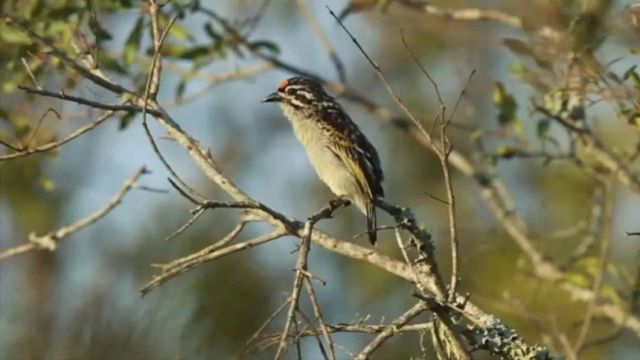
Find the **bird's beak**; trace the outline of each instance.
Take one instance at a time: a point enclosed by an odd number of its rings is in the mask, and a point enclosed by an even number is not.
[[[262,100],[263,103],[270,102],[280,102],[282,98],[281,97],[278,93],[279,92],[275,92],[270,94]]]

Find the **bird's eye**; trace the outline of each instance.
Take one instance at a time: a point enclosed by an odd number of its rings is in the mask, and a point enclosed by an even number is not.
[[[297,89],[289,87],[285,89],[285,93],[288,95],[295,95],[297,93]]]

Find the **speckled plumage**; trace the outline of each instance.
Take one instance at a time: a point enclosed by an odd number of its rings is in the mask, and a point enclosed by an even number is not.
[[[376,227],[375,200],[384,196],[382,185],[383,176],[378,155],[375,149],[353,121],[331,95],[327,94],[320,83],[309,78],[296,77],[281,81],[277,91],[264,100],[278,102],[287,118],[291,122],[295,135],[304,147],[312,165],[323,182],[337,195],[349,199],[366,215],[369,238],[373,244],[376,240]]]

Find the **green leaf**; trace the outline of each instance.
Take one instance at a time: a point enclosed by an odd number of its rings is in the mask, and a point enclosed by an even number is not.
[[[138,54],[141,43],[144,25],[144,19],[141,15],[136,22],[125,43],[125,47],[123,55],[123,61],[125,65],[131,64],[135,59],[136,55]]]
[[[107,30],[103,28],[98,19],[97,15],[95,11],[91,10],[89,21],[89,26],[91,31],[95,36],[97,40],[111,40],[112,37]],[[90,4],[89,0],[86,4]]]
[[[280,49],[274,42],[268,41],[257,41],[249,44],[249,46],[256,50],[258,50],[265,49],[269,51],[274,55],[276,55],[280,53]]]
[[[10,93],[16,90],[17,89],[17,85],[15,81],[7,81],[2,83],[2,91],[5,93]]]
[[[532,58],[540,68],[547,69],[551,69],[552,65],[550,61],[544,58],[540,52],[531,47],[527,43],[523,41],[518,39],[508,38],[504,38],[501,43],[508,48],[516,54]]]
[[[575,21],[572,24],[571,29],[571,33],[573,40],[573,50],[577,52],[582,52],[588,50],[594,50],[601,44],[603,39],[602,32],[603,18],[606,14],[600,14],[592,12],[585,12],[577,17]]]
[[[510,159],[516,156],[522,152],[519,148],[510,146],[502,146],[498,148],[498,155],[502,158],[506,159]]]
[[[24,35],[23,33],[16,29],[10,26],[4,24],[0,24],[0,38],[9,43],[14,44],[22,44],[27,45],[32,43],[28,36]]]
[[[544,119],[537,122],[537,135],[538,139],[542,140],[546,140],[547,139],[550,126],[551,123],[549,119]]]
[[[43,176],[39,178],[39,185],[44,191],[49,192],[55,190],[55,182],[51,179]]]
[[[589,286],[589,282],[587,278],[583,275],[578,273],[565,273],[564,278],[567,282],[572,283],[580,287],[585,288]]]
[[[621,111],[622,116],[624,116],[627,120],[628,124],[638,127],[640,130],[640,111],[636,111],[630,108],[626,108]]]
[[[534,53],[527,43],[521,40],[512,38],[502,38],[502,44],[513,52],[520,55],[529,56],[533,57]]]
[[[636,89],[640,91],[640,76],[636,70],[637,66],[638,65],[634,65],[626,71],[623,76],[624,81],[631,79],[633,80],[634,85]]]
[[[616,289],[611,286],[603,286],[601,290],[601,295],[605,298],[607,299],[616,306],[620,306],[624,302],[616,290]]]
[[[516,114],[517,112],[517,104],[514,97],[509,93],[506,90],[502,82],[496,81],[498,82],[494,82],[493,91],[493,100],[499,111],[498,118],[498,122],[500,126],[515,125],[518,121]]]
[[[216,42],[221,41],[223,37],[214,29],[212,24],[208,22],[209,23],[205,23],[204,28],[205,31],[210,38]]]
[[[49,11],[45,17],[56,20],[65,20],[71,16],[83,11],[83,7],[73,6],[62,6],[64,7],[55,8]]]
[[[38,17],[43,13],[45,7],[44,0],[37,0],[31,3],[33,4],[29,10],[28,18],[31,19]]]
[[[22,115],[13,113],[9,115],[9,120],[13,127],[16,138],[21,139],[30,133],[32,129],[28,118]]]
[[[172,43],[174,44],[166,44],[162,49],[162,55],[170,57],[188,60],[197,60],[206,56],[210,54],[211,50],[209,46],[199,45],[189,48],[186,47],[180,44]],[[153,49],[148,49],[147,52],[149,55],[153,55]]]
[[[183,26],[178,22],[176,20],[169,31],[169,34],[172,38],[180,40],[188,40],[192,42],[195,40],[186,27]],[[160,14],[159,19],[160,24],[163,28],[169,25],[169,19],[165,14]]]
[[[185,78],[182,78],[176,87],[175,93],[175,97],[177,101],[180,101],[181,100],[185,90],[186,90],[186,86],[187,82],[189,79],[187,77],[183,77]]]
[[[134,118],[136,114],[137,113],[131,112],[127,112],[120,118],[119,125],[119,130],[124,130],[130,125]]]
[[[106,69],[122,75],[128,74],[127,68],[119,63],[117,59],[111,55],[101,50],[98,55],[99,64]]]

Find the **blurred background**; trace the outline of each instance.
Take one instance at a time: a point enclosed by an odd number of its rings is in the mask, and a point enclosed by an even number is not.
[[[0,162],[0,251],[25,242],[31,232],[42,234],[73,222],[104,206],[128,177],[143,164],[150,170],[138,183],[164,192],[132,190],[118,207],[98,223],[63,240],[56,252],[32,252],[0,261],[0,359],[110,358],[115,359],[210,359],[231,357],[286,298],[291,286],[298,239],[288,237],[214,261],[178,277],[141,298],[138,290],[156,271],[150,263],[167,262],[200,249],[223,236],[237,224],[238,210],[210,210],[192,227],[169,243],[163,240],[189,218],[191,205],[167,183],[168,173],[153,152],[138,117],[116,118],[52,152]],[[432,87],[401,44],[401,34],[440,87],[444,101],[452,108],[473,68],[477,71],[458,107],[450,133],[454,148],[488,167],[504,181],[537,246],[559,263],[566,259],[587,234],[592,210],[602,196],[592,175],[571,161],[540,156],[507,156],[509,151],[565,153],[570,141],[565,130],[528,111],[531,98],[541,98],[559,86],[573,40],[549,42],[534,33],[544,25],[578,38],[576,19],[591,6],[588,41],[600,66],[620,77],[639,62],[640,37],[634,11],[640,6],[630,1],[433,1],[435,7],[496,9],[525,19],[524,30],[489,21],[455,21],[425,13],[403,1],[330,1],[304,1],[340,57],[351,89],[400,114],[372,69],[325,8],[325,4],[345,15],[344,22],[382,69],[397,93],[428,125],[440,109]],[[271,67],[248,51],[234,49],[219,23],[175,0],[165,10],[183,12],[167,41],[160,100],[185,130],[210,149],[226,175],[251,196],[289,216],[303,220],[332,196],[314,173],[279,108],[259,101],[291,73]],[[454,171],[462,258],[461,291],[470,293],[474,302],[515,328],[526,339],[562,352],[555,338],[558,333],[575,339],[587,305],[573,300],[556,285],[532,277],[525,257],[488,210],[475,181]],[[115,100],[94,85],[75,78],[59,64],[23,50],[28,46],[2,23],[0,37],[2,95],[0,99],[0,139],[10,143],[43,144],[99,117],[99,110],[25,94],[16,85],[32,85],[19,59],[28,54],[44,87],[106,102]],[[383,121],[343,97],[341,103],[378,149],[386,177],[386,200],[413,208],[421,224],[433,233],[441,268],[447,275],[450,262],[446,206],[431,197],[446,198],[438,158],[399,128]],[[328,283],[316,291],[328,323],[365,321],[374,324],[392,321],[414,302],[408,285],[379,269],[312,247],[309,269]],[[263,52],[329,80],[339,82],[335,67],[295,1],[200,1],[243,32]],[[112,38],[100,40],[101,62],[114,79],[130,87],[143,87],[150,59],[148,30],[137,25],[144,14],[138,1],[91,1],[99,26]],[[609,301],[628,301],[638,263],[638,241],[624,232],[640,231],[640,197],[623,186],[615,186]],[[49,34],[64,47],[81,32],[93,40],[96,26],[80,25],[87,7],[85,1],[1,1],[2,10],[25,20],[31,10],[33,27]],[[589,102],[587,120],[607,145],[622,153],[638,145],[638,131],[620,117],[617,100]],[[213,199],[227,200],[224,193],[209,183],[178,144],[162,138],[164,131],[151,120],[151,129],[167,159],[186,181]],[[634,333],[624,330],[610,342],[588,348],[583,358],[634,359],[640,354],[640,342]],[[364,216],[350,207],[317,226],[346,241],[365,230]],[[376,359],[421,357],[419,333],[391,339],[377,354]],[[572,270],[576,279],[590,288],[597,245]],[[373,335],[336,334],[335,341],[350,352],[358,352]],[[378,251],[398,257],[392,232],[381,232]],[[605,320],[595,321],[590,339],[609,334],[617,329]],[[242,233],[240,240],[264,233],[265,227],[253,223]],[[311,338],[304,348],[309,358],[320,357]],[[280,331],[285,318],[280,318],[269,327],[269,333]],[[392,225],[392,218],[381,214],[378,223]],[[219,82],[220,74],[235,74],[248,72]],[[516,106],[505,105],[504,98],[514,98]],[[252,357],[270,357],[272,353],[253,353]],[[640,167],[637,161],[627,165],[637,172]],[[365,245],[366,237],[350,240]],[[0,153],[12,152],[0,144]],[[349,355],[337,349],[340,359]]]

